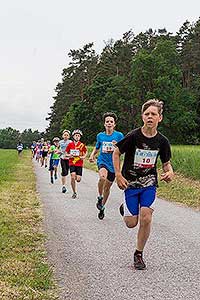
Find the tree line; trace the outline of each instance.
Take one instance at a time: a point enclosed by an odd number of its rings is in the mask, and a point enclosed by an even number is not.
[[[80,128],[84,133],[84,140],[88,143],[94,143],[97,132],[103,130],[102,121],[102,114],[107,111],[114,111],[119,117],[117,129],[125,133],[141,125],[140,110],[143,103],[148,99],[157,98],[164,101],[164,119],[159,129],[175,144],[196,144],[200,142],[200,33],[200,19],[193,23],[186,21],[175,35],[164,29],[155,30],[151,29],[136,35],[131,30],[123,34],[122,38],[116,41],[112,40],[107,41],[100,55],[95,52],[93,43],[89,43],[77,50],[70,50],[69,55],[70,61],[68,65],[62,72],[62,80],[56,85],[54,101],[47,118],[49,125],[46,131],[48,138],[59,135],[65,127],[70,130]]]
[[[20,131],[12,128],[10,127],[6,127],[8,128],[0,129],[0,148],[5,149],[16,149],[17,144],[22,141],[24,148],[30,147],[33,141],[37,141],[40,140],[43,135],[43,134],[38,131],[39,130],[32,131],[32,129],[26,129],[22,132],[20,134]]]

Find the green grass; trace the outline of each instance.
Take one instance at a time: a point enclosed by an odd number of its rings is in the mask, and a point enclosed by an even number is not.
[[[200,146],[184,146],[180,145],[182,146],[172,146],[172,162],[174,170],[179,173],[187,177],[192,178],[190,179],[200,180],[199,161],[200,163]]]
[[[16,170],[17,165],[19,162],[18,155],[16,150],[6,150],[0,149],[0,186],[1,186],[3,182],[8,181],[6,180],[12,181],[12,173],[15,168]]]
[[[18,157],[16,151],[8,150],[0,150],[0,166],[1,170],[0,195],[0,286],[0,299],[5,300],[14,299],[21,300],[28,299],[46,300],[57,299],[55,295],[55,287],[52,278],[52,271],[46,260],[46,254],[44,246],[45,238],[42,228],[42,217],[40,203],[36,193],[35,178],[32,165],[31,156],[29,151],[24,151],[22,157]]]
[[[88,159],[85,159],[84,162],[84,167],[86,168],[97,172],[98,170],[96,163],[97,162],[93,163],[90,163]],[[95,146],[87,146],[88,152],[87,158],[89,158],[90,155],[94,147]]]

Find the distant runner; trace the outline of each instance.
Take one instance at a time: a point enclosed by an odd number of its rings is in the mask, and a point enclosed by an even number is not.
[[[124,202],[120,209],[120,213],[124,216],[124,220],[128,228],[136,227],[139,220],[139,228],[137,236],[137,243],[134,255],[134,265],[136,269],[141,270],[147,268],[143,260],[143,250],[150,234],[150,231],[156,196],[156,188],[158,184],[156,164],[159,155],[162,162],[163,174],[161,174],[161,180],[168,182],[172,181],[173,174],[173,170],[170,162],[171,154],[170,144],[167,138],[157,131],[158,124],[162,121],[163,102],[153,99],[144,103],[142,107],[142,114],[143,126],[132,131],[121,141],[117,143],[113,156],[116,178],[119,188],[124,190]],[[124,164],[123,162],[122,174],[120,168],[120,155],[125,153]]]
[[[32,157],[33,159],[35,155],[36,141],[33,141],[30,147],[32,153]]]
[[[50,157],[49,166],[50,176],[50,180],[52,184],[54,183],[54,179],[56,180],[57,178],[57,170],[59,163],[61,153],[61,149],[59,144],[59,140],[61,140],[57,137],[54,137],[53,140],[53,144],[49,149]],[[54,174],[54,178],[53,177]]]
[[[41,149],[41,154],[42,152],[41,159],[41,168],[44,164],[46,169],[47,166],[47,164],[48,154],[49,148],[47,143],[48,142],[44,141]]]
[[[99,211],[98,215],[99,219],[103,219],[105,214],[105,205],[109,196],[111,187],[115,179],[115,173],[112,158],[112,156],[116,143],[123,139],[124,135],[120,132],[114,130],[116,125],[117,117],[115,113],[111,112],[106,112],[103,116],[104,126],[105,128],[105,132],[100,132],[97,136],[97,140],[96,145],[93,150],[90,156],[89,161],[94,163],[96,154],[100,151],[97,161],[98,168],[99,172],[98,193],[97,203],[96,205]]]
[[[61,174],[62,178],[62,193],[66,193],[67,192],[66,185],[67,176],[69,172],[69,157],[66,156],[66,149],[68,145],[68,144],[72,142],[69,138],[70,138],[70,131],[68,130],[64,130],[62,136],[63,138],[64,139],[59,142],[61,148],[61,152],[62,152],[60,161],[62,170]]]
[[[81,180],[83,168],[83,162],[87,155],[87,148],[84,143],[83,144],[80,140],[82,136],[83,135],[81,130],[77,129],[72,132],[73,142],[72,142],[67,146],[66,151],[66,156],[70,158],[69,161],[70,170],[71,178],[71,185],[73,193],[72,197],[74,200],[77,196],[76,182],[80,182]]]
[[[20,141],[17,145],[17,148],[16,146],[18,153],[18,154],[20,157],[23,150],[23,145]]]

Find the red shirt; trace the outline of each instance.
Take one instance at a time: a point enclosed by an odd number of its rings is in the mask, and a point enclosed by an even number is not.
[[[87,147],[81,142],[79,141],[76,145],[74,141],[71,142],[71,144],[70,142],[66,148],[66,152],[70,154],[74,153],[74,157],[70,158],[69,161],[69,165],[72,166],[83,166],[83,160],[79,157],[84,155],[87,151]]]

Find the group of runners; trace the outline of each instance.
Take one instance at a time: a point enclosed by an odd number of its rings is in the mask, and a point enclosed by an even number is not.
[[[163,172],[160,179],[168,183],[172,180],[173,174],[173,170],[170,162],[171,156],[171,149],[168,139],[157,130],[158,125],[162,120],[163,102],[152,98],[143,104],[141,111],[143,126],[133,130],[125,136],[120,132],[115,130],[117,119],[116,113],[110,112],[106,112],[103,116],[103,120],[105,131],[97,134],[96,144],[89,157],[89,162],[94,163],[98,154],[97,162],[99,178],[97,187],[98,193],[96,205],[98,212],[98,218],[102,220],[105,216],[105,208],[110,192],[111,187],[115,179],[119,188],[124,190],[123,202],[119,209],[125,223],[128,228],[133,228],[139,223],[136,246],[134,254],[134,264],[135,268],[141,270],[147,268],[143,258],[143,250],[150,234],[150,230],[156,197],[156,189],[158,185],[158,177],[156,165],[158,157],[161,159]],[[80,182],[82,174],[83,162],[87,155],[87,148],[85,144],[80,141],[82,136],[82,131],[78,129],[73,131],[70,138],[70,133],[67,129],[63,131],[63,139],[59,140],[56,136],[53,140],[53,145],[49,148],[48,153],[50,153],[50,176],[52,184],[57,177],[57,168],[60,158],[62,173],[62,192],[66,193],[66,180],[69,170],[71,175],[72,198],[77,198],[77,193],[76,182]],[[122,170],[120,164],[120,157],[124,153],[124,157]]]
[[[62,140],[58,137],[54,137],[51,144],[49,141],[47,142],[42,139],[37,142],[33,142],[31,146],[33,158],[35,158],[40,164],[46,168],[49,160],[50,183],[51,181],[52,185],[58,178],[58,166],[60,162],[61,168],[62,193],[67,193],[66,181],[70,170],[71,178],[71,185],[73,193],[71,197],[75,199],[77,196],[77,188],[76,183],[81,181],[82,174],[83,168],[83,162],[87,155],[87,148],[84,143],[80,141],[83,134],[81,130],[75,129],[72,133],[72,135],[69,130],[64,130],[62,134]],[[70,134],[72,138],[70,140]]]

